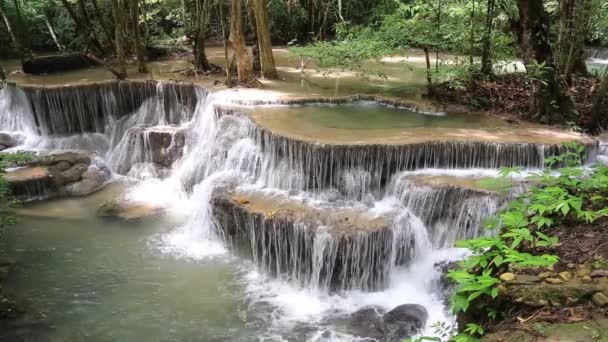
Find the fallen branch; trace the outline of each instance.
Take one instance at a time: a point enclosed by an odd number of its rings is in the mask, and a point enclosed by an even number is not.
[[[120,72],[114,68],[109,64],[103,60],[97,57],[91,53],[90,53],[86,56],[95,62],[101,65],[113,74],[115,75],[115,77],[119,80],[125,80],[127,75]]]

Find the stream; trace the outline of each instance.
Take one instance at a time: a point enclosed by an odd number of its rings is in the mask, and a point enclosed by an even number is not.
[[[0,91],[0,130],[23,137],[15,150],[86,150],[95,165],[111,169],[112,177],[105,188],[87,197],[51,199],[23,205],[18,225],[8,229],[0,243],[18,266],[6,284],[25,298],[30,306],[45,313],[48,322],[15,333],[14,340],[66,341],[371,341],[351,325],[351,314],[369,306],[388,311],[402,304],[421,304],[429,315],[418,334],[433,335],[433,322],[455,323],[450,313],[440,265],[462,258],[466,252],[453,248],[455,240],[489,234],[480,229],[482,219],[495,213],[504,201],[495,195],[443,192],[409,182],[412,175],[455,177],[498,177],[499,166],[542,167],[544,158],[560,150],[552,146],[567,133],[542,131],[538,136],[518,135],[519,142],[494,141],[507,124],[485,117],[459,117],[449,113],[423,113],[355,102],[336,107],[320,106],[240,108],[234,114],[221,108],[227,101],[220,92],[162,82],[151,84],[135,82],[78,88],[26,89],[10,85]],[[116,197],[160,207],[165,214],[129,222],[97,216],[99,206]],[[185,142],[169,168],[159,165],[153,138],[154,131],[171,139],[170,151],[179,135]],[[471,144],[466,140],[437,143],[427,138],[439,133],[433,129],[451,130],[465,137],[477,134],[481,142]],[[425,129],[426,141],[406,135],[411,128]],[[395,139],[386,146],[377,141],[389,130]],[[314,143],[316,132],[326,133],[327,144]],[[291,214],[275,219],[283,209]],[[347,135],[344,131],[367,133]]]

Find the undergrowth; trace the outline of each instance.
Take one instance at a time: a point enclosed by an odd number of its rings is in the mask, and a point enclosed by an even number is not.
[[[563,143],[569,150],[559,156],[547,158],[547,167],[544,171],[532,174],[529,178],[532,187],[512,201],[508,207],[486,222],[486,228],[492,230],[495,234],[457,242],[457,246],[468,249],[473,253],[460,263],[458,269],[449,271],[447,276],[457,284],[450,303],[454,314],[467,316],[469,323],[458,332],[451,331],[443,323],[434,324],[435,336],[418,338],[417,341],[436,341],[473,342],[482,337],[488,325],[492,322],[500,319],[500,301],[496,300],[499,295],[500,274],[525,269],[547,268],[553,266],[560,258],[551,252],[560,241],[550,233],[553,227],[559,225],[573,226],[583,223],[590,223],[603,216],[608,216],[608,167],[598,164],[588,168],[583,167],[586,148],[578,143]],[[497,182],[504,184],[517,169],[502,169],[502,176]]]

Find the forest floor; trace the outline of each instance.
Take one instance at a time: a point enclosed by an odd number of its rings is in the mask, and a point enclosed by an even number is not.
[[[608,218],[598,220],[592,224],[585,224],[574,227],[566,224],[552,228],[552,235],[559,237],[560,245],[551,252],[560,257],[560,261],[550,269],[540,270],[515,270],[516,278],[501,285],[501,297],[504,301],[504,319],[489,327],[488,334],[481,340],[487,342],[512,342],[569,341],[583,342],[608,341]]]
[[[433,97],[442,102],[463,105],[475,110],[483,110],[516,121],[529,121],[532,89],[532,84],[525,74],[521,73],[500,75],[491,80],[472,80],[462,87],[455,87],[449,83],[443,83],[436,86]],[[569,90],[573,97],[578,115],[577,122],[563,124],[575,125],[583,129],[590,126],[590,114],[595,92],[599,86],[599,79],[593,76],[583,77],[574,76]]]

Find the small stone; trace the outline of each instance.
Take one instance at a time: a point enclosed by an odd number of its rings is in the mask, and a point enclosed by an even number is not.
[[[516,279],[516,275],[512,273],[507,272],[500,275],[500,279],[503,281],[508,282],[512,281]]]
[[[601,292],[596,292],[592,297],[592,299],[593,303],[599,307],[604,307],[608,305],[608,296],[605,294]]]
[[[53,166],[56,170],[61,171],[65,171],[69,169],[72,165],[68,162],[63,160],[61,161],[60,161],[56,164]]]
[[[592,278],[588,275],[586,276],[584,276],[580,278],[580,281],[585,284],[593,283],[591,282],[593,281]]]
[[[552,273],[550,272],[543,272],[539,273],[538,277],[542,279],[550,278],[552,275]]]
[[[580,268],[576,273],[578,277],[582,278],[591,274],[591,271],[589,269],[585,268]]]
[[[600,277],[608,277],[608,270],[596,270],[592,272],[591,272],[590,276],[593,278]]]
[[[564,271],[559,273],[559,276],[562,280],[567,282],[568,281],[572,279],[572,274],[570,272]]]
[[[548,278],[544,280],[546,281],[546,282],[553,285],[559,285],[563,283],[564,282],[560,279],[556,278]]]

